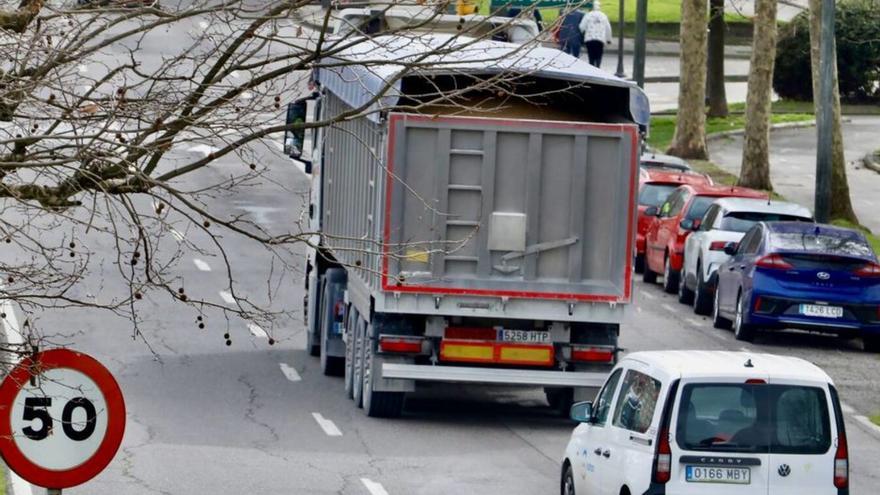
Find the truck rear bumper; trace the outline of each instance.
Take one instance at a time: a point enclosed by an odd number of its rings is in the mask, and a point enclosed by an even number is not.
[[[607,373],[593,372],[572,372],[537,370],[485,368],[470,367],[419,365],[384,362],[382,366],[382,378],[391,380],[398,379],[443,382],[531,386],[570,387],[601,387],[607,377]]]

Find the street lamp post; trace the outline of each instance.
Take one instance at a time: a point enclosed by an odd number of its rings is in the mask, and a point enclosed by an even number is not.
[[[618,34],[618,51],[617,68],[615,73],[616,77],[625,78],[626,74],[624,68],[624,28],[625,24],[624,19],[624,0],[619,0],[619,11]]]

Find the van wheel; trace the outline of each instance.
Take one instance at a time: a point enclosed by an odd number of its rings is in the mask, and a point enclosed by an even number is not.
[[[367,326],[361,349],[363,353],[362,364],[363,371],[362,375],[363,379],[362,389],[363,401],[363,407],[366,413],[370,417],[391,418],[400,416],[403,407],[404,397],[404,392],[381,392],[372,390],[372,365],[375,352],[370,337],[372,333],[372,326]]]
[[[717,286],[713,300],[713,324],[714,328],[721,329],[729,329],[731,324],[730,320],[723,317],[720,312],[720,291]]]
[[[697,282],[697,286],[694,293],[693,306],[695,314],[702,315],[708,315],[712,310],[712,301],[708,285],[704,280],[702,274],[702,268],[698,264],[696,274]]]
[[[746,310],[745,307],[746,302],[740,293],[737,302],[734,324],[734,335],[737,340],[750,342],[754,339],[755,333],[754,327],[744,321],[745,317],[744,315]]]
[[[864,350],[867,352],[877,353],[880,352],[880,336],[876,335],[867,335],[863,335]]]
[[[560,487],[560,491],[561,495],[575,495],[575,488],[572,469],[570,465],[566,465],[561,481]]]
[[[635,256],[634,265],[634,269],[635,273],[643,273],[645,268],[645,255],[641,254]]]
[[[663,275],[664,277],[663,288],[668,294],[673,294],[677,292],[679,281],[680,272],[672,270],[671,265],[671,256],[667,255],[664,262],[664,271]]]

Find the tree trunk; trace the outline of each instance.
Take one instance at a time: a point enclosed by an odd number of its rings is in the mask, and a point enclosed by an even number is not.
[[[776,21],[777,7],[776,0],[756,0],[755,10],[753,43],[748,84],[745,120],[745,130],[740,178],[737,185],[766,190],[772,190],[769,167],[769,135],[771,112],[771,99],[772,81],[775,58],[777,32]]]
[[[705,128],[706,61],[707,51],[706,40],[707,18],[707,5],[705,0],[682,0],[682,20],[680,30],[680,79],[677,123],[672,143],[667,152],[683,158],[708,159]]]
[[[708,111],[708,117],[726,117],[728,113],[728,106],[726,97],[724,61],[725,31],[726,27],[724,19],[724,0],[710,0],[710,13],[708,39],[708,73],[707,77]]]
[[[837,59],[833,59],[833,97],[831,102],[833,115],[832,146],[831,209],[830,219],[843,219],[858,224],[858,219],[852,207],[847,178],[841,124],[841,111],[838,82]],[[820,94],[819,87],[819,61],[821,30],[821,20],[822,0],[810,0],[810,33],[812,80],[815,114],[819,116],[823,102],[816,96]],[[836,55],[836,45],[834,51]]]

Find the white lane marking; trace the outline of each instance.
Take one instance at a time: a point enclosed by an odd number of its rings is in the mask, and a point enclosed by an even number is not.
[[[236,78],[236,79],[240,77],[239,72],[237,71],[232,71],[230,75],[231,75],[232,78]]]
[[[248,328],[252,335],[258,338],[268,338],[268,334],[259,326],[254,323],[249,323]]]
[[[26,481],[10,470],[9,474],[11,481],[12,491],[14,495],[32,495],[33,491],[31,485]]]
[[[656,296],[646,291],[642,291],[641,294],[649,299],[656,299]]]
[[[854,413],[855,411],[853,408],[846,403],[840,401],[840,405],[843,412],[850,415]]]
[[[206,30],[209,26],[208,22],[204,21],[200,21],[199,23],[199,27],[203,30]]]
[[[227,291],[219,291],[219,294],[222,299],[228,304],[235,304],[236,302],[235,298]]]
[[[285,363],[280,363],[280,368],[282,372],[287,379],[292,382],[297,382],[302,380],[296,369],[290,366]]]
[[[175,229],[171,228],[173,229],[170,229],[171,234],[180,242],[182,242],[185,240],[185,236]]]
[[[673,313],[677,313],[676,309],[670,305],[665,303],[661,305],[665,310],[666,310]]]
[[[209,264],[202,260],[194,257],[193,262],[197,268],[201,271],[211,271],[211,266],[210,268]]]
[[[691,325],[697,327],[703,327],[704,323],[694,318],[685,318],[685,321]]]
[[[380,483],[371,480],[366,478],[361,478],[360,480],[370,493],[372,495],[389,495],[388,493]]]
[[[313,411],[312,415],[315,420],[325,433],[326,435],[331,436],[342,436],[342,432],[338,429],[334,422],[330,420],[325,418],[319,413]]]
[[[870,432],[876,435],[880,435],[880,426],[873,423],[870,419],[863,415],[855,415],[851,417],[853,417],[856,421],[860,423]]]

